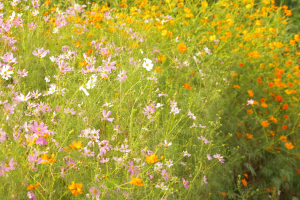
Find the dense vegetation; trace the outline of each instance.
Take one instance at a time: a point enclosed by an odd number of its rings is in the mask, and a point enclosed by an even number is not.
[[[0,175],[2,199],[221,199],[289,199],[300,196],[300,154],[299,150],[300,134],[300,81],[299,18],[300,6],[297,1],[251,0],[186,1],[178,0],[151,1],[145,0],[100,1],[24,0],[0,1],[0,111]]]

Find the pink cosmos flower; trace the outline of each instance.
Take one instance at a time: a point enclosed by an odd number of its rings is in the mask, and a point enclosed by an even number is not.
[[[224,157],[219,154],[216,154],[212,157],[219,159],[220,162],[223,163],[224,163],[225,159],[222,158]]]
[[[37,155],[35,154],[31,155],[28,156],[28,161],[31,162],[36,162],[38,164],[42,163],[41,162],[41,158],[37,158]]]
[[[15,97],[14,99],[18,102],[27,102],[31,97],[31,95],[29,91],[28,93],[25,97],[22,92],[21,94],[20,92],[20,95]]]
[[[17,75],[18,73],[19,77],[26,77],[28,75],[28,71],[26,71],[26,69],[21,70],[23,71],[19,70],[18,69]]]
[[[182,179],[183,183],[185,188],[189,188],[191,186],[187,184],[190,182],[188,181],[183,178]]]
[[[111,158],[104,158],[99,162],[103,164],[108,162],[110,159]]]
[[[32,30],[36,29],[37,24],[33,22],[32,23],[28,23],[28,26],[30,30]]]
[[[48,52],[49,53],[51,52],[49,50],[45,50],[42,46],[42,48],[38,48],[36,52],[36,49],[33,53],[33,55],[38,56],[40,58],[42,58],[46,56]]]
[[[28,191],[27,195],[29,199],[37,200],[36,199],[36,197],[34,193],[32,192],[30,192]]]
[[[102,111],[103,115],[103,117],[99,117],[102,119],[100,120],[105,120],[111,122],[115,119],[113,118],[108,118],[108,117],[111,113],[111,112],[110,110],[107,114],[105,109],[104,111],[103,109],[103,113]]]
[[[41,122],[39,126],[38,124],[35,120],[34,125],[30,125],[31,130],[37,134],[41,134],[46,133],[48,132],[47,128],[49,127],[43,125],[45,124],[42,122]]]
[[[163,169],[161,174],[166,182],[167,181],[169,180],[168,172],[167,174],[165,169]]]
[[[109,145],[109,141],[108,140],[104,140],[102,141],[99,143],[98,143],[100,150],[100,152],[98,156],[100,155],[101,156],[105,155],[107,150],[108,152],[112,147],[113,146]]]
[[[182,164],[185,168],[186,164],[183,162],[179,163]]]
[[[14,112],[14,106],[8,103],[9,104],[4,104],[4,109],[3,109],[6,114],[13,114]]]
[[[38,139],[37,137],[36,144],[47,145],[47,142],[45,138],[41,137],[39,137]]]
[[[207,154],[207,156],[208,160],[212,160],[212,156],[211,158],[210,154]]]
[[[3,61],[7,63],[18,63],[16,58],[14,58],[13,53],[6,53],[2,58]]]
[[[8,135],[4,130],[3,132],[2,128],[0,128],[0,142],[2,143],[6,140],[8,139]]]
[[[122,70],[118,76],[118,81],[119,79],[121,83],[122,82],[126,80],[127,78],[126,71],[124,70]]]
[[[121,133],[123,132],[119,130],[119,125],[115,125],[117,126],[113,125],[115,131],[117,131],[117,133]]]
[[[131,172],[130,176],[131,176],[135,173],[138,173],[139,171],[139,169],[133,165],[133,161],[129,161],[129,166],[127,165],[125,166],[129,168],[128,172]]]
[[[208,184],[206,176],[204,176],[203,179],[204,179],[204,183],[207,184]]]
[[[90,195],[94,197],[95,195],[95,197],[99,197],[101,193],[97,188],[93,187],[88,191],[92,194]]]

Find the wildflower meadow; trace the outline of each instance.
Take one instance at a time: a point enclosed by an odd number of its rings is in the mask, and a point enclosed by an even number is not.
[[[16,199],[53,200],[89,199],[94,200],[106,199],[201,200],[237,199],[274,200],[300,199],[300,34],[294,10],[299,15],[300,6],[296,7],[297,0],[288,5],[274,0],[106,0],[0,0],[0,192],[0,200]]]

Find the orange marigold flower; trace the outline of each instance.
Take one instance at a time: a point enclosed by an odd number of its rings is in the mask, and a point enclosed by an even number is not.
[[[270,126],[269,125],[268,121],[263,121],[261,122],[262,126],[266,127]]]
[[[181,43],[182,44],[180,44],[177,46],[178,50],[182,53],[186,52],[187,48],[186,45]]]
[[[283,110],[287,110],[288,109],[288,105],[286,104],[284,104],[282,108]]]
[[[286,130],[287,129],[287,125],[283,125],[282,128],[282,129]]]
[[[254,96],[254,94],[252,90],[247,90],[249,96],[252,97]]]
[[[265,98],[261,98],[260,101],[262,103],[263,103],[267,100]]]
[[[72,180],[71,185],[68,185],[68,189],[70,189],[73,195],[77,196],[78,193],[82,194],[82,189],[81,189],[83,185],[84,184],[79,183],[81,184],[77,183],[75,184],[74,180],[73,182]]]
[[[274,83],[268,83],[269,88],[270,87],[273,87],[274,85]]]
[[[247,179],[248,179],[248,175],[247,174],[243,174],[246,178]]]
[[[245,187],[247,187],[247,183],[246,179],[243,179],[242,182]]]
[[[300,174],[300,169],[299,170],[298,168],[297,173]]]
[[[241,134],[242,133],[236,132],[239,138],[241,135]]]
[[[158,156],[154,153],[150,156],[146,156],[146,162],[150,163],[154,163],[158,161],[159,161]]]
[[[268,188],[266,188],[269,193],[270,191],[270,189]]]
[[[244,66],[244,63],[240,63],[239,66],[242,67]]]
[[[284,115],[284,118],[287,119],[288,117],[288,115]]]
[[[273,136],[275,136],[275,131],[272,131],[268,130],[269,133]]]
[[[295,41],[298,41],[296,42],[300,41],[300,35],[299,34],[295,34],[294,37]]]
[[[291,142],[289,143],[285,143],[285,146],[289,149],[293,149],[294,147]]]
[[[188,89],[192,89],[194,87],[191,87],[187,82],[186,84],[185,82],[184,87]]]
[[[132,184],[138,186],[143,186],[144,184],[143,182],[142,184],[142,179],[138,178],[136,178],[132,177],[131,180],[130,184]]]

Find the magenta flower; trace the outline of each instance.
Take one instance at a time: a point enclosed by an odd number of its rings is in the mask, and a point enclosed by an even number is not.
[[[182,179],[183,183],[185,188],[189,188],[191,186],[187,184],[190,182],[188,181],[183,178]]]
[[[48,132],[47,128],[49,127],[43,125],[45,124],[42,122],[41,122],[39,126],[38,124],[35,120],[34,125],[30,125],[31,130],[37,134],[41,134],[46,133]]]
[[[115,119],[113,118],[108,118],[108,117],[111,113],[111,112],[110,110],[107,114],[105,109],[104,111],[103,109],[103,113],[102,111],[103,115],[103,117],[99,117],[102,119],[100,120],[105,120],[111,122]]]

